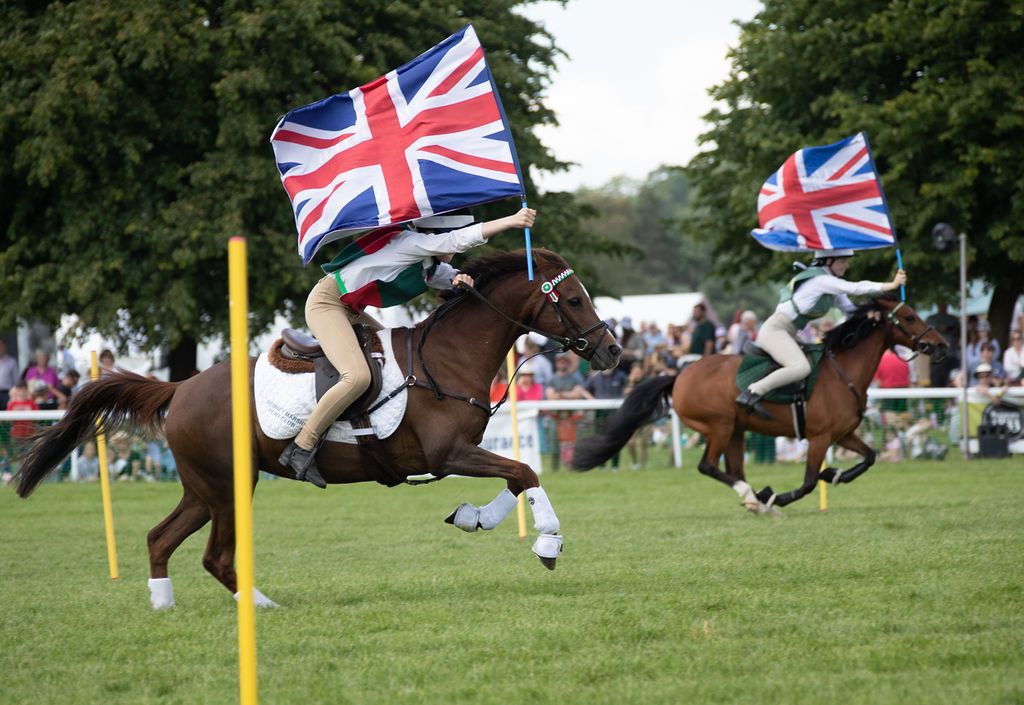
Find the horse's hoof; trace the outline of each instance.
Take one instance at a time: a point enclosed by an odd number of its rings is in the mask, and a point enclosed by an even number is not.
[[[455,521],[455,516],[458,510],[454,510],[444,519],[444,523],[454,525]]]
[[[556,560],[562,551],[563,543],[563,536],[554,534],[541,534],[533,545],[532,550],[538,557],[543,565],[549,570],[555,570]]]
[[[557,558],[547,558],[539,556],[538,557],[543,566],[550,571],[555,571]]]
[[[756,500],[751,501],[746,501],[741,504],[747,511],[756,515],[761,513],[762,505]]]

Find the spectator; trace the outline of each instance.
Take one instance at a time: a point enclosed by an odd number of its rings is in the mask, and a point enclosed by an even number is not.
[[[523,347],[523,354],[530,359],[529,365],[531,366],[535,382],[543,387],[547,385],[554,373],[554,366],[548,357],[544,354],[537,354],[541,352],[541,346],[528,335],[524,338]]]
[[[728,339],[727,330],[723,325],[715,329],[715,341],[714,350],[718,353],[726,352],[729,344]]]
[[[592,395],[585,389],[583,380],[574,363],[574,356],[570,353],[562,353],[556,359],[555,373],[545,391],[547,399],[552,400],[579,399],[592,399]]]
[[[115,358],[113,352],[109,349],[103,349],[99,355],[99,364],[100,368],[99,373],[101,376],[109,373],[120,371],[115,364]]]
[[[28,441],[36,432],[36,423],[28,420],[19,420],[11,423],[10,434],[12,454],[15,458],[20,457],[27,448]],[[19,380],[13,387],[6,407],[7,411],[37,411],[39,407],[30,396],[27,383]]]
[[[706,307],[704,303],[698,303],[693,308],[692,319],[695,324],[691,337],[689,355],[708,355],[714,353],[715,337],[715,326],[706,318]]]
[[[63,375],[59,384],[56,389],[58,400],[58,409],[66,409],[72,395],[79,388],[79,373],[73,369],[69,369]]]
[[[620,342],[622,349],[620,364],[628,372],[634,365],[642,362],[644,357],[646,348],[642,336],[637,331],[633,329],[631,318],[627,316],[622,319],[622,336]]]
[[[980,359],[972,368],[968,368],[970,373],[969,378],[969,384],[978,384],[976,374],[981,365],[987,366],[993,378],[1006,379],[1006,373],[1001,363],[996,360],[997,351],[993,341],[987,341],[980,347]]]
[[[886,349],[882,356],[875,374],[874,380],[881,389],[905,388],[910,386],[910,368],[907,362],[891,349]],[[881,408],[883,412],[892,412],[901,413],[907,411],[907,401],[904,397],[897,399],[882,399]]]
[[[751,310],[745,310],[740,316],[739,326],[734,339],[732,352],[736,354],[742,354],[746,343],[756,341],[756,333],[758,321],[757,315]]]
[[[1003,365],[1008,383],[1016,385],[1021,384],[1022,380],[1022,366],[1024,366],[1024,331],[1016,329],[1011,331],[1009,340],[1009,344],[1003,356]]]
[[[490,388],[489,396],[491,404],[495,404],[500,401],[505,394],[508,387],[506,379],[506,372],[505,367],[503,364],[497,372],[491,383]]]
[[[624,390],[627,380],[627,376],[620,368],[616,367],[606,370],[592,373],[584,382],[584,389],[597,399],[621,399],[624,395]]]
[[[633,469],[646,467],[648,460],[648,453],[652,441],[654,424],[643,424],[634,434],[627,443],[626,448]],[[627,395],[632,392],[634,387],[646,378],[643,366],[637,364],[630,371],[622,394]]]
[[[34,364],[26,368],[22,376],[23,380],[29,384],[30,393],[34,396],[37,385],[31,384],[35,381],[41,382],[46,392],[45,401],[53,404],[52,408],[56,408],[57,397],[56,390],[59,380],[57,370],[49,365],[49,355],[45,350],[36,350]]]
[[[18,362],[6,352],[6,343],[0,338],[0,409],[6,409],[10,397],[10,393],[17,383],[19,378]]]
[[[99,460],[95,443],[90,441],[84,445],[78,461],[78,468],[79,480],[89,482],[97,480],[99,476]]]
[[[737,308],[734,311],[732,322],[728,328],[727,335],[729,348],[731,352],[737,352],[736,342],[736,338],[741,326],[742,309]]]
[[[524,401],[536,401],[543,400],[545,396],[544,387],[540,383],[536,381],[536,376],[534,370],[534,364],[537,358],[535,358],[525,364],[520,369],[517,379],[516,390],[517,396],[517,400]]]
[[[991,327],[987,320],[979,320],[975,317],[975,331],[968,330],[967,361],[967,369],[972,370],[983,361],[983,350],[986,344],[990,344],[993,348],[993,359],[997,360],[1001,359],[1001,348],[998,342],[991,338]],[[987,361],[991,365],[991,360]]]
[[[995,376],[993,368],[988,363],[982,362],[975,369],[975,383],[973,390],[992,402],[999,402],[1007,390],[1005,384]]]
[[[32,399],[37,405],[39,410],[55,410],[59,408],[59,402],[57,396],[51,394],[50,388],[41,380],[32,380],[29,386]]]
[[[643,336],[646,351],[648,352],[660,345],[668,345],[668,339],[658,326],[656,322],[652,322],[648,324]]]
[[[929,381],[931,387],[946,387],[950,385],[950,374],[960,365],[960,324],[958,318],[948,313],[948,305],[944,302],[937,304],[937,311],[926,319],[926,325],[931,326],[945,338],[950,345],[945,357],[939,361],[935,355],[930,356],[929,363]]]

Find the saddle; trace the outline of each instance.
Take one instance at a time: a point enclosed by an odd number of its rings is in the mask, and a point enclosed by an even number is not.
[[[284,372],[292,374],[315,373],[315,397],[318,402],[328,390],[338,382],[340,374],[325,355],[319,342],[314,338],[287,327],[281,331],[281,337],[273,343],[268,353],[268,359],[271,365]],[[384,362],[384,352],[379,339],[371,327],[356,323],[353,328],[371,374],[371,383],[367,390],[341,414],[339,420],[352,421],[365,415],[370,407],[380,394],[382,386],[382,370]]]
[[[765,401],[787,404],[805,400],[810,397],[816,382],[822,357],[824,353],[824,345],[799,343],[811,366],[811,372],[806,379],[773,390],[764,397]],[[750,385],[766,376],[780,367],[766,352],[749,340],[742,349],[743,359],[736,375],[736,384],[738,389],[746,389]]]

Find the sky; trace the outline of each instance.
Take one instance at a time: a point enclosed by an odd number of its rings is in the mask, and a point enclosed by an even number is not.
[[[570,171],[556,174],[532,172],[542,190],[573,190],[582,186],[600,186],[618,174],[640,179],[662,164],[684,164],[698,151],[697,136],[705,130],[701,118],[713,105],[706,89],[728,77],[727,50],[737,42],[739,31],[731,20],[751,20],[762,5],[758,0],[717,0],[711,3],[682,0],[571,0],[564,9],[555,2],[543,2],[526,8],[522,13],[542,23],[555,38],[555,44],[570,56],[561,59],[547,92],[546,104],[556,112],[560,126],[539,128],[538,135],[560,160],[578,163]]]

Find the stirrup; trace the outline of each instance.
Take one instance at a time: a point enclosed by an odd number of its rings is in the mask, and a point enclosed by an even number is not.
[[[315,457],[323,444],[322,438],[312,450],[302,449],[293,439],[279,457],[278,462],[283,466],[292,469],[295,473],[297,480],[309,482],[322,489],[326,489],[326,484],[315,462]]]
[[[735,401],[746,411],[757,415],[765,419],[772,419],[771,415],[764,407],[761,403],[763,396],[752,392],[748,389],[744,389],[738,396]]]

